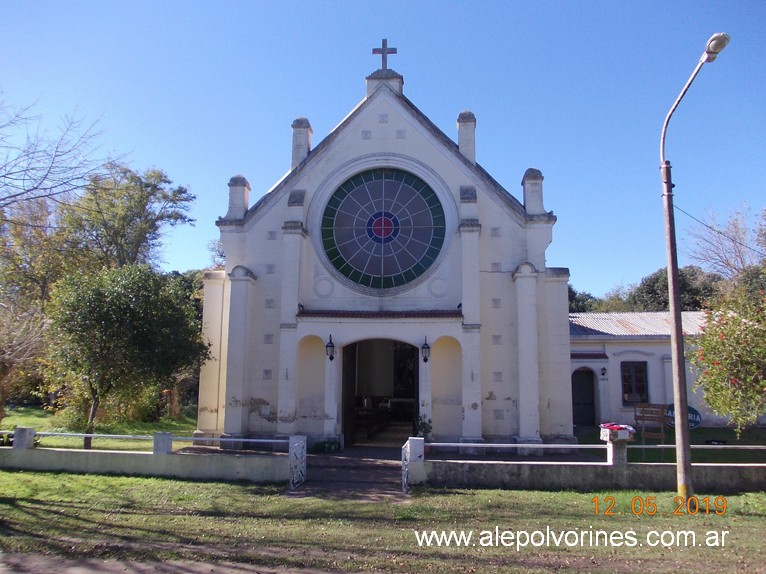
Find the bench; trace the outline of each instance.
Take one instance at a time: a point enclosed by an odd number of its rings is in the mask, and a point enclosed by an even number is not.
[[[667,423],[667,406],[663,404],[641,403],[637,403],[634,407],[634,413],[637,432],[640,432],[642,440],[642,445],[645,445],[645,438],[651,438],[660,439],[660,444],[665,445],[665,426]],[[661,454],[661,458],[664,462],[664,449],[660,449]],[[645,448],[643,451],[643,457],[645,460]]]

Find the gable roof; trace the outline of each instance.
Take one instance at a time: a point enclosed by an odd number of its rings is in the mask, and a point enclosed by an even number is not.
[[[670,313],[666,312],[638,312],[634,313],[573,313],[569,315],[570,338],[574,339],[595,338],[669,338],[671,331]],[[682,312],[683,331],[685,335],[693,336],[700,334],[705,322],[705,312],[701,311]]]
[[[541,221],[556,222],[556,216],[551,212],[545,214],[535,215],[528,214],[521,202],[508,191],[478,164],[472,163],[460,153],[459,146],[441,130],[403,94],[396,92],[385,83],[381,83],[374,92],[362,100],[318,145],[311,150],[303,161],[289,172],[252,206],[246,212],[242,219],[230,220],[219,218],[215,225],[243,225],[259,211],[274,201],[278,200],[300,175],[305,170],[335,141],[351,122],[359,116],[379,98],[385,94],[392,95],[413,118],[460,163],[466,168],[506,205],[523,219]]]

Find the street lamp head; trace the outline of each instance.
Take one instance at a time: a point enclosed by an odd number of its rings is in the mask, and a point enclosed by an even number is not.
[[[708,41],[705,53],[704,53],[699,61],[705,63],[714,61],[719,53],[726,47],[730,39],[729,35],[725,33],[716,33]]]

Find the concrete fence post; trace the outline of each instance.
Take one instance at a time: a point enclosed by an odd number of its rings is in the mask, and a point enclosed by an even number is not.
[[[412,484],[420,484],[426,482],[424,437],[410,437],[406,443],[402,446],[402,488],[403,492],[407,492]]]
[[[632,439],[634,430],[626,425],[616,425],[610,424],[609,426],[600,428],[600,439],[606,442],[607,450],[607,464],[618,467],[623,467],[627,466],[627,442]]]
[[[35,429],[30,427],[17,427],[14,431],[13,449],[30,449],[34,447],[34,440],[36,433]]]
[[[154,432],[153,447],[153,454],[157,455],[160,454],[172,454],[172,433],[168,432]]]
[[[627,440],[609,440],[607,443],[607,462],[609,465],[621,467],[627,466]]]
[[[410,450],[410,439],[404,443],[401,450],[402,470],[402,490],[405,494],[409,489],[409,472]]]

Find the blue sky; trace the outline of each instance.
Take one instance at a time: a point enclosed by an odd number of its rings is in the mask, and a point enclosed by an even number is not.
[[[732,42],[714,63],[706,64],[670,123],[666,151],[672,164],[676,205],[703,220],[711,211],[723,216],[747,204],[757,212],[766,207],[766,6],[764,1],[464,1],[294,1],[18,1],[4,1],[0,21],[0,90],[7,105],[32,105],[51,131],[69,114],[99,123],[101,153],[123,155],[135,170],[157,167],[196,194],[195,226],[176,229],[165,236],[164,268],[182,270],[209,265],[208,243],[217,237],[216,219],[227,211],[228,178],[241,172],[251,182],[253,203],[289,170],[292,121],[301,115],[310,118],[316,146],[364,96],[364,77],[380,66],[380,58],[370,53],[385,37],[399,53],[389,57],[389,66],[405,77],[405,95],[454,140],[458,113],[468,108],[477,116],[477,161],[513,194],[520,198],[520,179],[529,166],[544,172],[545,207],[559,216],[546,264],[570,269],[573,286],[600,296],[617,285],[630,285],[665,265],[658,136],[665,116],[714,32],[728,32]],[[697,225],[684,214],[676,214],[681,265],[688,263],[689,228]]]

